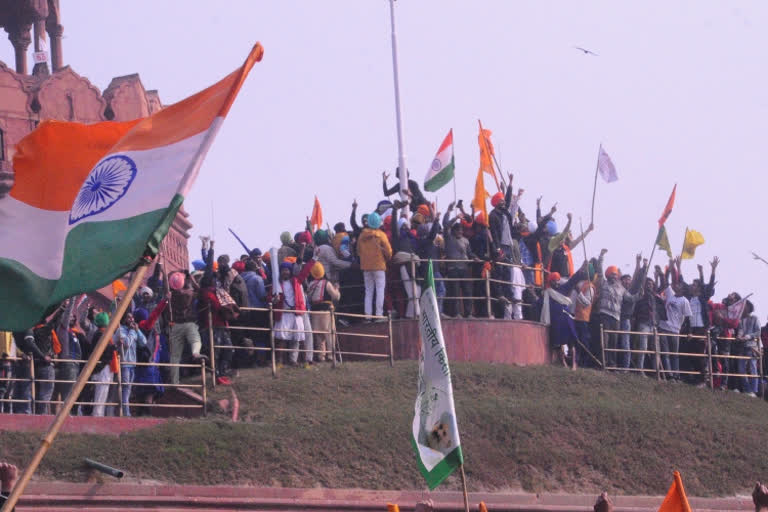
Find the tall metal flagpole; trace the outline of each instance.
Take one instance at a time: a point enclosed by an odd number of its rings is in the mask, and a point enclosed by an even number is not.
[[[404,141],[400,94],[399,85],[399,72],[398,61],[397,40],[395,20],[395,15],[394,0],[390,0],[391,26],[391,34],[392,54],[395,100],[398,149],[398,165],[399,169],[398,176],[400,184],[400,194],[401,200],[405,201],[407,197],[408,182]]]
[[[600,159],[599,161],[600,151],[602,148],[602,144],[600,144],[599,148],[594,180],[593,194],[591,210],[591,223],[594,224],[594,215],[595,201],[597,185],[597,181]]]

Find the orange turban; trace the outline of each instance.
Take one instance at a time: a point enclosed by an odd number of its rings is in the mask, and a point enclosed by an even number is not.
[[[610,266],[606,269],[605,274],[606,278],[612,274],[616,275],[618,277],[620,274],[618,267],[614,266]]]
[[[560,281],[561,277],[561,274],[557,272],[551,272],[548,278],[548,282],[551,283]]]
[[[498,192],[492,196],[491,201],[492,206],[495,207],[502,201],[505,199],[504,194],[500,192]]]
[[[475,217],[475,222],[482,225],[487,226],[487,222],[486,218],[485,213],[481,211],[481,212],[477,213]]]
[[[422,204],[418,206],[417,211],[419,213],[425,217],[426,218],[430,217],[430,210],[428,206],[424,204]]]

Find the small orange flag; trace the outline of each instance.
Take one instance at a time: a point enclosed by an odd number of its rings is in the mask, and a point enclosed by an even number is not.
[[[674,471],[674,480],[667,494],[658,511],[659,512],[691,512],[691,508],[686,496],[680,473],[678,471]]]
[[[127,290],[127,288],[125,284],[120,279],[116,279],[118,280],[113,281],[112,286],[113,296],[116,298],[121,291],[123,291]]]
[[[485,503],[481,501],[479,504],[478,509],[479,512],[488,512],[487,505],[486,507]]]
[[[387,512],[399,512],[399,506],[396,504],[387,504]]]
[[[498,189],[501,190],[493,162],[494,148],[490,138],[492,134],[491,130],[484,129],[481,122],[478,120],[480,129],[479,131],[478,140],[480,151],[480,169],[484,172],[494,177]]]
[[[484,174],[482,166],[478,171],[475,188],[475,194],[471,203],[476,212],[481,212],[484,219],[488,219],[488,215],[486,202],[489,195],[485,188],[484,181]]]
[[[321,228],[323,224],[323,217],[322,208],[316,195],[310,219],[310,224],[313,231]]]
[[[676,183],[666,205],[662,214],[659,220],[659,227],[661,228],[671,213],[674,205],[676,192]]]

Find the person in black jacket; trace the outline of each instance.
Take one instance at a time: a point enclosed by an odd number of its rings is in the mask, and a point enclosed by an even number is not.
[[[418,207],[423,204],[427,205],[429,204],[419,187],[418,183],[414,180],[408,179],[408,190],[406,193],[410,198],[410,211],[415,214],[418,210]],[[399,181],[392,187],[388,189],[387,182],[389,175],[386,171],[382,172],[383,184],[383,192],[386,197],[399,192],[401,190]],[[409,171],[406,170],[406,176],[409,177]],[[399,172],[399,166],[396,172],[396,177]]]

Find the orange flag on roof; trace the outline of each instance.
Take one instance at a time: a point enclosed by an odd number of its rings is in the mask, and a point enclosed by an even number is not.
[[[315,198],[312,213],[310,219],[310,223],[313,232],[316,230],[321,228],[323,224],[323,217],[322,208],[316,195]]]
[[[676,183],[666,205],[662,214],[659,220],[659,227],[662,227],[667,219],[671,213],[674,205],[676,192]]]
[[[691,512],[691,508],[686,496],[680,473],[678,471],[674,471],[674,480],[667,494],[658,511],[659,512]]]

